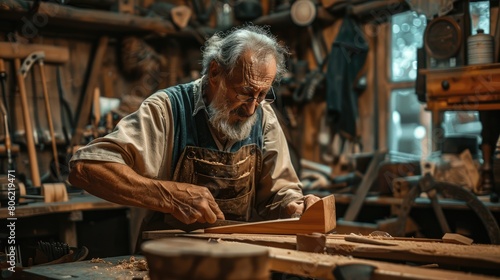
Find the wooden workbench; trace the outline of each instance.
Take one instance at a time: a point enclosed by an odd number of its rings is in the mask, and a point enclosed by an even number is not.
[[[271,247],[266,247],[269,253],[270,260],[269,269],[277,273],[290,274],[319,279],[335,279],[333,274],[352,265],[359,268],[372,270],[370,279],[427,279],[431,280],[438,279],[495,279],[490,276],[445,270],[441,269],[419,267],[355,258],[348,256],[321,254]],[[133,262],[129,256],[123,256],[90,261],[85,261],[47,266],[32,267],[19,272],[28,279],[60,279],[71,278],[94,279],[149,279],[147,271],[137,269],[144,267],[130,264],[146,259],[141,256],[134,256]],[[219,240],[218,243],[235,242],[231,241]],[[194,251],[197,243],[193,242],[193,248],[188,249]]]
[[[437,267],[452,267],[474,272],[500,275],[500,246],[494,245],[464,245],[445,243],[440,239],[408,238],[379,239],[362,236],[357,241],[352,241],[351,235],[327,234],[324,251],[316,252],[322,254],[352,258],[356,260],[376,260],[389,263],[412,263],[422,265],[433,265]],[[168,230],[164,231],[151,231],[143,233],[143,239],[152,239],[182,237],[233,242],[240,242],[279,249],[296,251],[297,245],[297,237],[293,235],[243,234],[211,234],[200,231],[185,233],[179,231]],[[328,259],[331,266],[339,260]],[[302,256],[304,263],[311,261]],[[380,244],[370,244],[374,240],[379,243]],[[345,263],[343,258],[341,263]],[[393,269],[403,269],[394,267]]]
[[[15,208],[15,216],[10,216],[7,208],[0,208],[0,220],[3,220],[14,217],[18,219],[17,225],[19,230],[24,223],[22,222],[23,218],[30,218],[39,216],[56,215],[63,218],[53,219],[58,225],[60,234],[60,241],[68,244],[68,245],[76,247],[78,243],[77,240],[76,227],[75,222],[81,221],[83,211],[123,209],[128,208],[125,206],[116,204],[88,194],[82,193],[69,194],[69,200],[65,202],[58,202],[46,203],[42,201],[34,201],[32,200],[28,203],[17,205]],[[37,228],[33,228],[33,232],[37,232]],[[21,232],[16,233],[21,237]],[[34,227],[37,226],[33,224],[30,226]],[[44,231],[38,231],[39,234]]]
[[[91,195],[82,193],[69,194],[69,200],[65,202],[58,202],[46,203],[42,201],[34,201],[16,206],[15,213],[15,217],[19,218],[24,217],[28,217],[47,214],[62,213],[77,211],[93,210],[116,209],[126,208],[125,206],[113,203]],[[0,208],[0,219],[4,219],[11,217],[8,213],[8,208]]]

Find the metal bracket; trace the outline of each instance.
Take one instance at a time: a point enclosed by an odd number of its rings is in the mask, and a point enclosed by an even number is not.
[[[34,51],[36,52],[32,52],[23,62],[20,69],[19,70],[25,79],[26,77],[26,76],[33,64],[35,64],[35,62],[40,61],[42,64],[45,57],[45,53],[42,51]]]

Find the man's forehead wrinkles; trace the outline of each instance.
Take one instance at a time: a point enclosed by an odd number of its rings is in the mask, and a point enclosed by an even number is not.
[[[251,69],[246,69],[249,71],[245,71],[244,76],[244,81],[243,79],[244,86],[254,87],[253,88],[266,86],[270,83],[272,83],[273,79],[272,75],[268,75],[265,71],[259,71]]]

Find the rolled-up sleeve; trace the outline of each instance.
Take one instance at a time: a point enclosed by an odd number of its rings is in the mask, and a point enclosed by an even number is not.
[[[73,156],[70,161],[70,168],[76,160],[87,160],[113,162],[125,164],[129,166],[139,174],[146,177],[152,178],[167,179],[168,175],[173,141],[173,131],[168,128],[173,119],[167,94],[163,92],[157,92],[146,99],[137,111],[121,119],[112,132],[105,136],[94,140],[87,145],[79,149]]]
[[[277,118],[273,110],[270,105],[263,105],[264,112],[263,125],[263,160],[261,176],[257,188],[256,202],[258,212],[260,216],[266,219],[270,219],[285,218],[289,217],[285,210],[286,205],[293,201],[303,199],[302,186],[291,162],[287,141]]]

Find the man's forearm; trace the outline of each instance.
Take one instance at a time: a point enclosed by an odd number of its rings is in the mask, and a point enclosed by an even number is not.
[[[128,166],[118,163],[107,162],[77,161],[73,167],[69,175],[69,182],[74,186],[84,189],[94,195],[115,203],[146,208],[157,211],[168,213],[172,213],[172,204],[167,202],[172,201],[170,193],[163,188],[161,182],[157,180],[147,178],[139,175],[132,169]]]
[[[191,184],[169,181],[162,181],[144,177],[136,173],[131,167],[119,163],[88,161],[77,161],[72,168],[69,176],[69,180],[72,185],[85,189],[92,194],[115,203],[145,208],[165,213],[169,213],[179,220],[187,224],[198,222],[208,222],[212,223],[219,219],[224,219],[224,215],[218,206],[209,190],[207,188]]]

